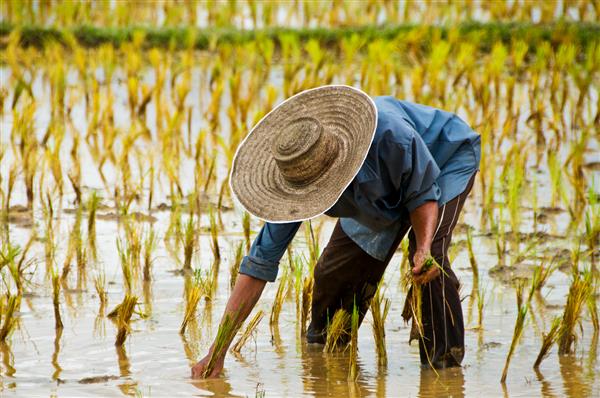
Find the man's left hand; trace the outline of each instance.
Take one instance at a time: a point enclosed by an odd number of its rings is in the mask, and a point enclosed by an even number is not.
[[[428,271],[422,272],[422,268],[425,261],[429,256],[429,251],[421,250],[417,250],[413,258],[413,266],[412,270],[414,283],[419,284],[425,284],[436,278],[440,275],[440,270],[437,265],[432,266]]]

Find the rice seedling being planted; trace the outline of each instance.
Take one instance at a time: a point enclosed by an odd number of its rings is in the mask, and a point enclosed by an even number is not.
[[[264,316],[264,311],[259,310],[254,316],[248,323],[244,331],[240,337],[232,348],[231,351],[235,353],[240,353],[243,347],[251,337],[258,326],[258,325]]]
[[[343,309],[338,309],[328,323],[327,328],[327,336],[325,345],[323,351],[330,353],[337,351],[342,348],[345,348],[350,334],[351,322],[352,321],[351,316],[348,312]]]
[[[212,374],[217,362],[224,354],[226,348],[237,332],[235,318],[228,314],[224,316],[224,317],[219,326],[218,332],[210,351],[210,357],[203,371],[202,377],[205,378]]]
[[[127,337],[131,332],[130,322],[137,302],[137,297],[129,294],[126,294],[123,300],[119,306],[118,313],[116,317],[117,330],[117,334],[115,342],[115,346],[121,346],[124,344]]]
[[[387,366],[387,356],[385,336],[385,323],[391,303],[389,299],[383,297],[381,290],[381,284],[375,294],[371,302],[371,312],[373,320],[373,324],[372,325],[378,359],[379,366]]]
[[[505,383],[507,376],[510,363],[513,354],[521,338],[525,325],[525,321],[530,304],[531,296],[532,298],[535,282],[533,282],[528,298],[525,302],[523,298],[524,283],[519,283],[516,288],[517,302],[517,317],[514,328],[513,335],[501,377],[501,383]]]

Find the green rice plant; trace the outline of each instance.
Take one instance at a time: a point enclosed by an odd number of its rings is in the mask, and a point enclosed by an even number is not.
[[[235,317],[228,314],[226,314],[223,319],[219,327],[215,340],[211,349],[209,360],[201,376],[205,378],[211,375],[218,360],[226,352],[224,352],[235,335],[237,331]]]
[[[553,344],[556,342],[561,323],[561,317],[555,317],[552,322],[549,332],[547,334],[543,334],[542,345],[539,353],[533,366],[534,369],[538,369],[541,363],[547,356]]]
[[[240,353],[242,348],[247,342],[250,338],[260,322],[264,316],[264,311],[259,310],[255,315],[250,321],[246,327],[246,328],[240,337],[232,348],[231,351],[235,353]]]
[[[304,278],[302,290],[301,322],[300,324],[301,328],[301,335],[305,335],[306,331],[306,326],[309,314],[311,310],[312,296],[313,294],[314,278],[312,273],[308,273],[310,274]]]
[[[294,275],[293,282],[294,297],[295,301],[297,320],[301,320],[302,310],[302,301],[303,279],[304,263],[300,256],[293,256],[289,250],[288,252],[288,256],[291,256],[290,262],[292,267],[291,269]],[[289,279],[292,281],[292,278]]]
[[[183,270],[186,271],[192,271],[192,259],[195,249],[197,242],[195,230],[195,224],[192,215],[190,215],[183,231],[183,235],[180,239],[182,244],[184,253]]]
[[[118,237],[117,242],[117,249],[120,259],[124,285],[125,291],[129,294],[132,292],[133,284],[132,268],[131,257],[131,253],[130,246],[128,245],[124,247],[120,239]]]
[[[519,342],[524,329],[526,316],[528,311],[529,306],[528,302],[523,303],[523,290],[524,286],[521,282],[517,287],[517,307],[518,305],[517,319],[515,323],[511,345],[509,349],[503,370],[501,378],[501,383],[505,383],[510,362],[513,354]]]
[[[61,288],[58,271],[53,267],[51,275],[52,279],[53,297],[53,305],[55,320],[55,329],[58,330],[63,328],[63,325],[60,312],[60,286]]]
[[[323,351],[330,353],[334,352],[346,346],[351,326],[351,315],[343,309],[338,309],[334,314],[327,326],[327,336],[325,345]]]
[[[402,240],[400,245],[402,253],[402,260],[400,266],[400,270],[402,275],[404,275],[409,269],[409,240],[405,238],[405,239]]]
[[[473,275],[473,288],[476,292],[479,284],[479,274],[478,265],[475,256],[473,248],[472,235],[470,229],[467,229],[467,245],[469,260],[471,267]]]
[[[153,261],[152,254],[156,247],[158,242],[156,234],[152,226],[145,236],[143,246],[143,278],[145,282],[151,281],[152,277],[152,263]]]
[[[17,324],[17,319],[15,316],[15,312],[17,312],[20,305],[21,296],[15,295],[6,294],[6,302],[4,305],[4,300],[0,300],[0,304],[3,304],[0,313],[0,320],[2,323],[0,329],[0,343],[5,343],[7,338],[12,332]]]
[[[186,288],[186,302],[184,318],[181,325],[180,330],[180,334],[183,335],[184,334],[189,322],[195,318],[196,310],[199,302],[204,292],[203,290],[204,288],[201,274],[199,268],[195,273],[195,274],[190,286]]]
[[[349,365],[349,369],[348,380],[352,382],[356,382],[358,378],[359,374],[358,365],[358,339],[359,317],[358,307],[354,303],[351,319],[350,346]]]
[[[96,214],[98,207],[100,203],[100,197],[98,196],[96,191],[93,191],[89,198],[87,204],[88,214],[87,234],[89,247],[91,251],[92,258],[96,259],[97,255],[96,244]]]
[[[477,328],[482,330],[483,326],[483,307],[484,309],[486,291],[484,287],[480,287],[477,293],[477,297],[478,319],[478,324]]]
[[[211,206],[209,210],[210,229],[211,241],[211,247],[213,254],[214,260],[220,263],[221,257],[220,250],[218,242],[218,236],[219,232],[218,227],[215,216],[214,211]]]
[[[118,330],[115,342],[115,346],[123,346],[128,334],[130,334],[131,330],[130,325],[131,318],[134,312],[135,307],[137,303],[137,297],[131,295],[127,293],[124,298],[120,305],[116,321]]]
[[[250,214],[244,210],[242,218],[243,233],[245,242],[246,254],[250,251],[251,242],[250,237]]]
[[[572,352],[572,345],[576,342],[577,338],[575,331],[576,326],[581,322],[581,311],[583,306],[589,299],[592,289],[593,276],[591,270],[585,270],[581,272],[574,270],[565,308],[564,308],[561,326],[558,333],[558,338],[559,354],[564,355]]]
[[[239,273],[239,268],[241,263],[243,259],[243,248],[244,243],[240,242],[236,248],[234,261],[232,263],[230,267],[230,289],[233,290]]]
[[[371,302],[371,312],[373,320],[372,326],[378,359],[378,366],[387,366],[387,357],[385,335],[385,323],[391,303],[389,299],[383,297],[381,290],[383,286],[380,284]]]
[[[319,239],[320,228],[313,228],[312,222],[309,221],[305,228],[305,237],[307,244],[309,252],[309,260],[312,268],[317,262],[320,254]]]
[[[287,279],[288,277],[287,270],[285,270],[282,275],[273,301],[270,318],[270,325],[272,332],[278,328],[278,324],[280,313],[284,303],[286,295]]]

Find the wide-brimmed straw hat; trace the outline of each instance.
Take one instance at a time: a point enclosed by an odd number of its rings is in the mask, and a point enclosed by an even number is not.
[[[281,103],[260,120],[238,147],[233,162],[230,182],[233,194],[248,212],[266,221],[279,223],[304,220],[320,215],[333,206],[358,172],[366,157],[375,132],[377,121],[377,110],[372,99],[361,90],[346,85],[329,85],[300,92]]]

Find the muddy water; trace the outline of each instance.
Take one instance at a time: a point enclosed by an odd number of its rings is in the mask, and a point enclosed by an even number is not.
[[[568,274],[556,271],[544,286],[542,299],[534,299],[523,337],[513,357],[506,386],[499,382],[516,317],[515,288],[503,281],[512,279],[510,268],[492,277],[488,271],[497,265],[495,240],[477,228],[480,221],[479,192],[476,188],[467,203],[454,239],[458,245],[453,266],[462,283],[463,307],[468,324],[464,367],[435,372],[420,369],[417,344],[407,345],[409,330],[400,317],[405,295],[399,284],[402,253],[397,253],[385,274],[386,296],[393,301],[386,327],[388,366],[378,369],[369,315],[359,332],[359,378],[357,383],[347,383],[348,357],[346,353],[324,354],[319,346],[305,345],[300,336],[292,293],[283,306],[277,337],[272,335],[265,316],[255,336],[238,356],[228,355],[224,376],[216,380],[196,381],[189,378],[189,367],[204,355],[213,338],[229,292],[229,266],[233,260],[234,249],[242,238],[240,208],[222,213],[225,228],[219,241],[223,256],[216,295],[211,303],[200,302],[197,321],[183,338],[178,333],[184,311],[183,290],[184,278],[175,271],[181,267],[166,250],[162,239],[169,223],[169,212],[153,211],[155,230],[160,238],[153,267],[153,282],[145,285],[138,281],[134,289],[147,318],[134,317],[131,334],[122,350],[114,347],[115,325],[99,312],[99,302],[93,287],[94,273],[104,269],[108,284],[109,310],[123,298],[122,274],[116,248],[116,237],[123,233],[116,219],[100,216],[97,222],[98,263],[90,263],[80,275],[73,269],[68,290],[63,292],[60,303],[65,328],[60,336],[55,335],[51,293],[45,268],[42,243],[36,243],[30,254],[37,260],[34,276],[21,305],[19,327],[8,344],[0,347],[0,395],[5,396],[175,396],[268,396],[476,396],[599,396],[600,378],[597,349],[598,342],[586,318],[575,355],[559,357],[554,348],[537,373],[531,368],[541,343],[542,332],[547,331],[553,317],[561,314],[570,280]],[[472,287],[472,276],[465,246],[465,224],[474,227],[474,246],[480,269],[480,285],[486,289],[483,330],[476,330],[477,311],[468,297]],[[564,212],[547,213],[547,221],[539,228],[556,237],[541,240],[536,248],[537,255],[554,254],[573,247],[574,242],[563,237],[569,216]],[[64,211],[57,215],[57,263],[62,265],[74,216]],[[25,245],[33,229],[31,222],[14,222],[9,225],[11,243]],[[193,265],[206,270],[212,263],[209,236],[203,233]],[[85,151],[82,155],[85,186],[101,187],[93,166],[85,167],[91,160]],[[278,284],[269,284],[257,307],[268,312]],[[322,218],[321,247],[325,245],[333,227],[333,219]],[[1,119],[3,143],[8,142],[12,120],[9,112]],[[300,232],[293,244],[295,254],[308,252]],[[531,210],[523,208],[523,232],[531,231]],[[549,187],[540,179],[540,205],[546,205]],[[43,107],[36,128],[43,132],[48,121]],[[12,204],[24,204],[23,190],[18,187]],[[529,259],[518,265],[519,274],[533,264],[535,260]],[[523,243],[511,243],[510,254],[523,250]],[[42,235],[41,213],[35,212],[34,221]],[[261,225],[253,219],[252,230],[257,232]],[[69,208],[72,197],[68,195],[63,207]],[[108,209],[100,212],[103,216],[115,211]],[[203,217],[202,226],[208,226],[208,220]],[[33,88],[43,91],[43,83]],[[11,162],[10,154],[2,162]]]

